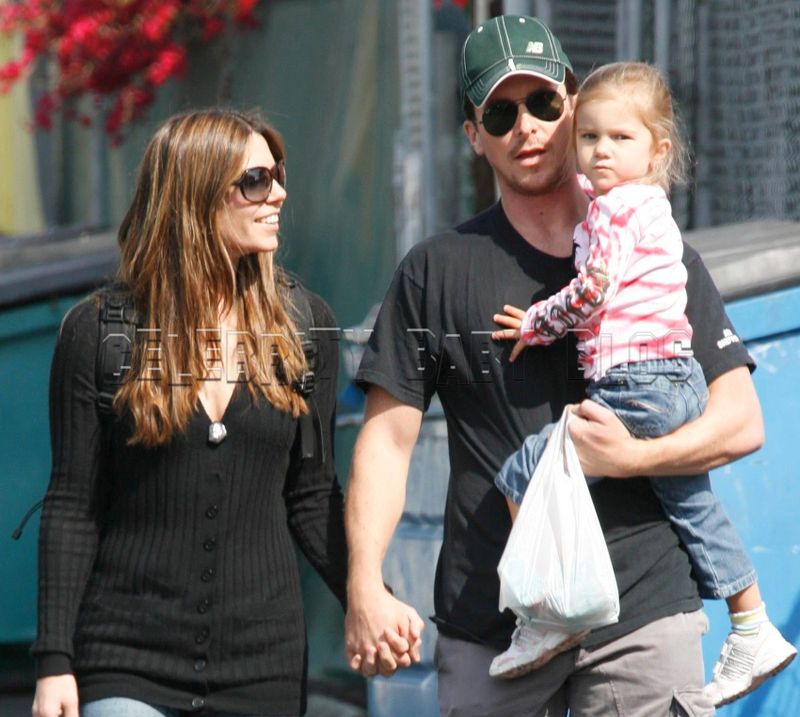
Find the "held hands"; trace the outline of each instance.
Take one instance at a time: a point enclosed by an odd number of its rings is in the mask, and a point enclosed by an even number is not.
[[[399,668],[403,668],[421,660],[421,634],[425,624],[412,607],[393,597],[382,585],[379,589],[359,595],[352,590],[348,599],[348,610],[345,620],[345,648],[348,665],[355,671],[360,671],[363,676],[370,677],[379,674],[388,678]]]
[[[520,331],[523,319],[525,315],[525,311],[511,305],[503,305],[504,314],[493,314],[493,320],[497,323],[507,328],[496,331],[491,334],[493,340],[517,340],[513,348],[509,358],[509,362],[514,362],[517,357],[528,345],[522,340]]]
[[[32,709],[32,717],[79,717],[78,694],[76,680],[72,674],[64,674],[54,676],[39,678],[36,683],[36,689]]]

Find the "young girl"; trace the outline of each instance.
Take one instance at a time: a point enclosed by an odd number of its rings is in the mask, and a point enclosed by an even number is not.
[[[701,414],[708,396],[704,376],[690,349],[692,329],[685,315],[687,273],[682,263],[683,245],[666,193],[672,183],[682,180],[687,156],[678,134],[668,89],[657,69],[643,63],[616,63],[596,69],[581,86],[575,106],[575,137],[577,158],[585,188],[592,198],[585,221],[576,227],[574,236],[577,277],[559,292],[524,311],[509,305],[494,319],[508,330],[495,332],[494,338],[519,338],[511,353],[512,362],[526,346],[547,345],[576,330],[589,398],[613,410],[635,437],[660,437]],[[733,625],[706,691],[717,706],[739,698],[788,664],[797,653],[768,620],[753,568],[734,529],[712,493],[707,475],[652,479],[652,486],[690,555],[703,598],[726,598]],[[511,647],[492,662],[491,674],[510,678],[531,671],[576,642],[576,636],[546,635],[520,615]],[[547,430],[528,438],[522,448],[508,459],[494,482],[507,498],[513,518],[549,435]]]

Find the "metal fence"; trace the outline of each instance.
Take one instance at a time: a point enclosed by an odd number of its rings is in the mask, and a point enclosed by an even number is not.
[[[620,59],[639,59],[660,65],[666,69],[694,156],[694,176],[690,189],[674,192],[675,216],[684,227],[703,227],[757,218],[800,219],[800,72],[800,3],[795,0],[587,0],[564,0],[550,3],[531,3],[532,12],[541,4],[547,8],[552,26],[563,42],[580,78],[595,65]]]

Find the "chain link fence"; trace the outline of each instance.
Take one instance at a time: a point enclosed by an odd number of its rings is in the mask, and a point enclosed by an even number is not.
[[[760,218],[800,220],[800,20],[800,3],[796,0],[672,0],[668,12],[668,77],[693,155],[694,176],[690,188],[674,190],[673,206],[676,217],[683,228],[696,228]],[[620,59],[620,31],[631,18],[631,4],[617,0],[567,0],[552,4],[551,25],[563,43],[581,79],[595,66]],[[646,0],[634,4],[639,24],[638,57],[627,58],[655,62],[657,11],[662,0]]]

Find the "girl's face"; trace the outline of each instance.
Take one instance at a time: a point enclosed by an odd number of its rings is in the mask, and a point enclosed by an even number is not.
[[[577,157],[579,168],[591,182],[597,195],[604,194],[614,187],[623,183],[643,180],[647,182],[647,178],[656,163],[664,159],[670,147],[670,142],[667,138],[656,142],[651,132],[642,121],[634,103],[624,99],[596,98],[583,103],[577,108],[575,132]]]
[[[220,229],[227,243],[234,263],[242,256],[253,253],[276,251],[278,246],[279,218],[281,208],[287,196],[286,190],[277,179],[273,178],[268,196],[260,201],[251,201],[243,195],[238,182],[229,187],[220,216]],[[264,137],[254,132],[248,139],[242,171],[242,175],[248,170],[262,168],[272,171],[273,177],[277,176],[276,161]],[[256,191],[251,191],[246,185],[245,190],[251,197],[258,196]],[[259,175],[269,177],[269,172],[263,173]]]

